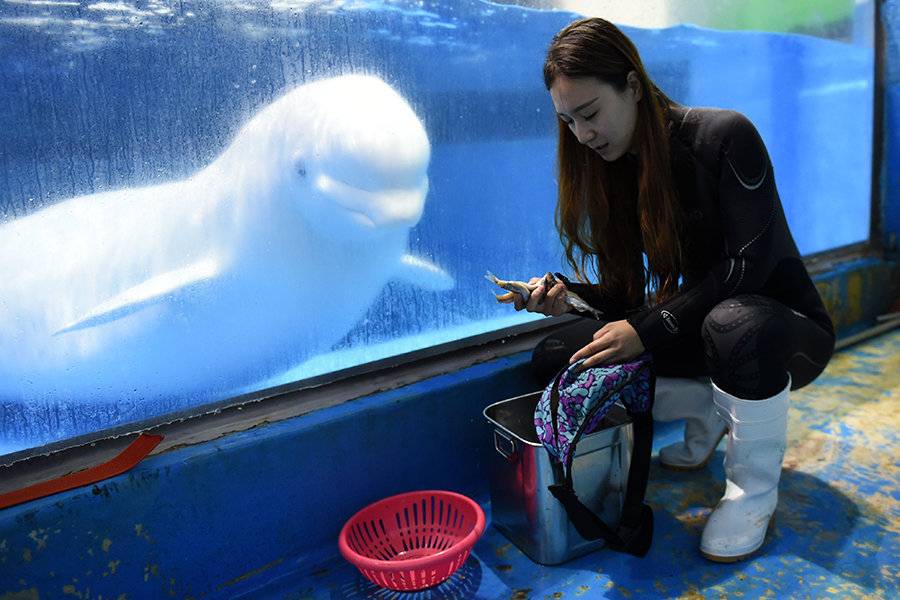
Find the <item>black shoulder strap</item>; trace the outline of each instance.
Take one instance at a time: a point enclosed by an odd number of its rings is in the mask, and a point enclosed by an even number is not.
[[[585,427],[580,428],[572,442],[566,466],[559,464],[561,483],[549,485],[549,490],[563,505],[569,518],[580,535],[587,540],[604,539],[610,549],[642,557],[646,555],[652,543],[653,531],[653,511],[644,501],[648,480],[653,436],[653,422],[651,410],[634,414],[629,408],[629,413],[633,419],[633,433],[634,443],[625,496],[618,529],[614,530],[579,500],[573,489],[571,461],[575,453],[575,446]],[[655,391],[655,376],[651,362],[633,376],[625,380],[612,393],[627,385],[645,369],[649,369],[651,399]],[[554,419],[558,400],[558,377],[551,392],[551,402]]]

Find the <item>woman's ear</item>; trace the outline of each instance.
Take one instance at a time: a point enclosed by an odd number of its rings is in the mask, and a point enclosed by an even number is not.
[[[633,92],[634,96],[635,102],[641,101],[643,91],[640,79],[639,79],[636,71],[632,69],[627,75],[627,84],[629,88]]]

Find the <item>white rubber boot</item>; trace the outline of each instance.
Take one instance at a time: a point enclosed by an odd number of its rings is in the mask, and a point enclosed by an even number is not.
[[[705,466],[711,458],[717,446],[726,432],[725,422],[720,419],[713,398],[712,386],[709,382],[692,378],[657,377],[657,382],[652,413],[654,420],[663,422],[685,419],[684,441],[661,448],[659,454],[661,465],[676,470],[696,470]]]
[[[782,392],[770,398],[759,400],[744,400],[726,393],[714,386],[714,400],[729,428],[725,461],[726,491],[708,520],[702,533],[700,549],[703,556],[712,561],[728,563],[745,559],[757,551],[763,544],[768,526],[774,517],[778,499],[778,487],[786,445],[790,384],[790,376],[787,385]]]

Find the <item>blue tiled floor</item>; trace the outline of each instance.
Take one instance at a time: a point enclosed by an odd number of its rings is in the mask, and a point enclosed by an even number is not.
[[[298,600],[390,598],[424,600],[606,598],[773,599],[900,598],[900,397],[900,332],[894,332],[838,353],[823,376],[813,384],[792,395],[791,421],[776,522],[759,554],[747,561],[724,566],[704,560],[698,551],[699,537],[709,511],[724,491],[723,444],[708,468],[692,473],[670,472],[653,463],[647,497],[655,512],[654,546],[644,559],[602,550],[557,567],[536,566],[490,524],[464,567],[442,585],[417,593],[391,592],[368,582],[355,568],[340,559],[250,593],[246,597]],[[656,448],[674,441],[679,434],[676,426],[657,426]],[[481,495],[480,499],[490,520],[489,498]]]

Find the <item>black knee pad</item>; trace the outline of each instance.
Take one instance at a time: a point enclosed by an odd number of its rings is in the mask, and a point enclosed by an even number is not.
[[[748,295],[722,301],[707,315],[702,328],[705,356],[711,377],[718,387],[735,396],[746,399],[759,399],[771,397],[783,389],[787,381],[787,365],[783,363],[785,337],[788,333],[782,314],[789,309],[766,297]]]
[[[555,331],[542,340],[535,348],[532,355],[532,370],[535,380],[544,388],[560,370],[567,366],[572,355],[589,343],[593,338],[593,334],[605,323],[587,319],[579,319]]]
[[[544,387],[550,383],[558,372],[567,365],[570,358],[574,352],[561,340],[552,337],[548,337],[541,341],[535,348],[532,354],[531,364],[533,377],[540,386]]]

